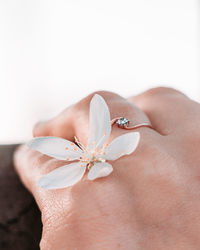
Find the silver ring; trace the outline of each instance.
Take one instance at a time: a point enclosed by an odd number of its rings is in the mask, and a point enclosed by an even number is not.
[[[123,117],[118,117],[111,120],[111,126],[115,124],[117,124],[119,128],[130,130],[139,128],[143,127],[147,127],[152,129],[152,125],[150,123],[146,122],[138,124],[133,126],[129,126],[130,122],[127,118]]]

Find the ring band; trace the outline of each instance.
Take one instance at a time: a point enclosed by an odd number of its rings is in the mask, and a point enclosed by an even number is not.
[[[111,120],[111,126],[115,124],[117,124],[119,128],[130,130],[139,128],[143,127],[147,127],[152,129],[152,125],[150,123],[146,122],[142,123],[132,126],[128,126],[128,125],[130,122],[127,118],[123,117],[118,117]]]

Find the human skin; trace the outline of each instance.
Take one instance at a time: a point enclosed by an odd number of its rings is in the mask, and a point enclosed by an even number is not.
[[[196,250],[200,249],[200,123],[200,104],[193,101],[183,94],[173,89],[165,88],[154,88],[127,100],[111,92],[95,92],[102,96],[108,104],[111,114],[111,118],[122,116],[126,117],[135,124],[151,121],[153,128],[141,128],[134,130],[140,132],[141,139],[138,147],[134,153],[128,156],[124,156],[112,163],[114,170],[109,176],[91,181],[87,180],[87,175],[78,183],[71,187],[55,190],[46,190],[38,187],[37,182],[39,178],[54,169],[67,163],[56,160],[29,149],[25,146],[21,146],[15,154],[15,164],[21,180],[34,196],[42,214],[43,232],[40,246],[42,250],[113,250],[118,249],[129,250]],[[74,105],[68,108],[62,113],[50,121],[37,124],[34,129],[34,136],[57,136],[72,140],[75,134],[83,144],[87,143],[89,128],[88,118],[89,106],[93,93]],[[114,125],[110,141],[117,136],[131,131],[123,130]]]

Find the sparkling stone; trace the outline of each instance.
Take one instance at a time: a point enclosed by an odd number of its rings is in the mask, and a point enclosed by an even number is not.
[[[116,123],[119,125],[117,126],[123,127],[128,125],[129,121],[129,120],[123,117],[119,118],[121,119],[118,119]]]

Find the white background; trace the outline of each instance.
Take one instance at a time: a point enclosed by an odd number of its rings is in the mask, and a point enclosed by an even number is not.
[[[32,126],[37,120],[49,118],[59,112],[65,107],[85,96],[92,91],[102,89],[114,91],[124,96],[133,95],[153,86],[170,86],[180,89],[194,99],[199,100],[200,92],[197,73],[198,69],[198,0],[104,0],[98,1],[92,0],[0,0],[0,139],[0,143],[18,142],[28,139],[31,135]]]

